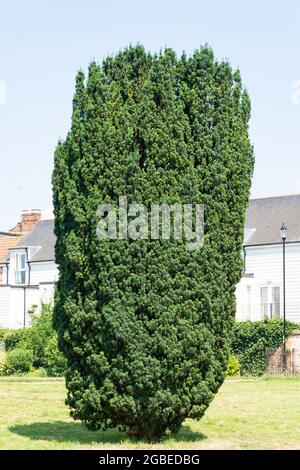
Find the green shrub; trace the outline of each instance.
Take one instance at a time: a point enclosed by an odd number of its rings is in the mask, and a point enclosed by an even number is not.
[[[47,375],[52,376],[60,376],[65,373],[66,365],[66,360],[61,352],[59,351],[57,341],[57,336],[55,333],[49,340],[45,349],[45,353],[46,365]]]
[[[48,375],[46,369],[42,368],[32,368],[28,374],[31,377],[47,377]]]
[[[3,328],[0,328],[0,341],[3,341],[7,330]]]
[[[240,364],[238,358],[232,355],[229,358],[226,375],[229,376],[237,375],[239,373],[240,369]]]
[[[77,74],[71,128],[65,141],[59,143],[55,153],[55,167],[53,177],[56,244],[56,260],[59,265],[60,275],[56,291],[54,323],[59,336],[59,346],[68,358],[67,380],[68,398],[73,417],[82,420],[93,430],[120,425],[139,438],[158,439],[165,433],[176,432],[187,417],[200,419],[224,380],[230,349],[230,336],[235,314],[235,287],[241,276],[243,264],[241,254],[245,217],[253,166],[253,153],[248,134],[250,111],[249,97],[243,88],[239,71],[234,71],[228,62],[216,60],[211,49],[205,46],[189,57],[185,55],[178,57],[171,49],[155,54],[147,53],[142,46],[128,47],[99,65],[94,62],[90,65],[87,80],[82,71]],[[150,211],[152,204],[205,204],[205,242],[200,250],[188,250],[185,242],[172,236],[170,240],[143,239],[143,234],[134,242],[128,239],[98,240],[96,228],[100,217],[97,208],[105,202],[118,210],[118,196],[127,196],[129,203],[144,203]]]
[[[7,354],[5,351],[0,351],[0,367],[3,367],[4,366]]]
[[[4,339],[5,347],[6,351],[10,351],[16,348],[21,346],[23,350],[28,348],[25,346],[30,344],[30,339],[31,333],[30,328],[25,328],[27,329],[23,329],[7,330],[4,334]]]
[[[54,333],[52,322],[52,310],[50,305],[44,304],[41,309],[41,314],[32,316],[32,326],[24,329],[12,330],[7,331],[4,337],[5,347],[6,351],[10,351],[16,348],[27,349],[33,352],[33,363],[34,367],[46,367],[45,349],[48,342]]]
[[[41,310],[41,314],[33,316],[32,326],[25,329],[13,330],[5,330],[3,334],[5,344],[5,348],[9,353],[17,350],[30,351],[28,356],[32,357],[32,365],[38,369],[45,369],[49,375],[63,375],[65,368],[65,360],[63,356],[59,351],[57,345],[57,336],[52,325],[52,309],[50,305],[43,304]],[[15,368],[8,368],[5,373],[14,373]],[[1,368],[6,370],[6,365]]]
[[[249,321],[243,322],[236,322],[234,326],[232,338],[232,353],[239,359],[240,365],[240,371],[241,375],[261,375],[265,372],[266,359],[266,348],[271,348],[276,349],[282,343],[283,331],[283,320],[263,320],[253,322]],[[291,322],[286,322],[286,328],[287,334],[296,329],[300,326]]]
[[[31,370],[33,362],[33,355],[32,351],[19,348],[17,348],[7,353],[6,360],[4,366],[5,374],[8,375],[24,373],[28,373]]]
[[[28,346],[33,352],[33,365],[36,367],[46,367],[47,363],[45,355],[46,348],[49,341],[52,337],[54,333],[54,330],[52,324],[52,310],[51,306],[47,304],[43,304],[41,310],[41,314],[33,316],[33,320],[32,325],[30,329],[30,334],[28,338]]]

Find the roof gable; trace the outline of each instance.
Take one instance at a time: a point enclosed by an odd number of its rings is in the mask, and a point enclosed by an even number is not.
[[[249,201],[249,205],[246,214],[245,231],[249,236],[245,238],[245,245],[256,245],[276,243],[281,243],[280,232],[281,225],[284,222],[288,229],[287,242],[300,242],[300,194],[297,195],[293,195],[253,199]],[[250,234],[250,229],[255,229]]]
[[[47,261],[54,261],[55,259],[54,248],[56,239],[54,233],[54,220],[43,220],[38,222],[34,229],[19,243],[17,244],[15,248],[30,247],[41,247],[33,256],[30,260],[30,262]]]

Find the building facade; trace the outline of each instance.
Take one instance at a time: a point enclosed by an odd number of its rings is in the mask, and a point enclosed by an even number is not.
[[[18,244],[28,233],[30,233],[35,226],[41,219],[41,211],[37,209],[27,211],[29,210],[22,211],[21,220],[14,227],[7,231],[0,231],[0,286],[3,281],[3,264],[1,264],[11,248]]]
[[[283,318],[283,243],[279,233],[283,221],[288,228],[286,244],[285,266],[286,284],[286,319],[300,324],[300,195],[285,196],[254,199],[250,201],[246,216],[245,231],[245,238],[243,250],[245,272],[236,290],[237,305],[236,312],[236,320],[259,320],[265,318]]]
[[[53,296],[54,286],[58,276],[58,270],[54,260],[54,250],[55,238],[53,230],[53,220],[41,220],[35,226],[22,240],[9,250],[9,252],[2,262],[3,273],[2,276],[2,283],[0,287],[0,326],[6,328],[19,328],[31,325],[31,318],[29,312],[34,305],[38,307],[43,303],[51,303]]]
[[[250,200],[246,215],[245,230],[245,237],[242,255],[244,259],[245,272],[236,289],[236,318],[241,321],[248,320],[254,321],[266,318],[283,318],[283,262],[282,241],[280,237],[280,227],[284,221],[288,229],[286,245],[286,319],[300,324],[300,195],[287,196],[263,198]],[[55,240],[53,220],[39,220],[31,216],[33,226],[23,224],[22,235],[10,249],[2,261],[2,283],[0,287],[0,327],[17,328],[29,326],[31,321],[29,311],[33,305],[52,302],[55,283],[58,278],[58,268],[55,263],[54,250]],[[32,229],[24,236],[24,227]]]

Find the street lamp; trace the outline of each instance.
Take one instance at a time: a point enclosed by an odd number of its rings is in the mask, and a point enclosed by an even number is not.
[[[285,247],[287,236],[287,228],[283,222],[280,231],[283,247],[283,355],[284,355],[283,359],[284,369],[286,368],[286,360],[285,356],[286,350],[286,305],[285,284]]]

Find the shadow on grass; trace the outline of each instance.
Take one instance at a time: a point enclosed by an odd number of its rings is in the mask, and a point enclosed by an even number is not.
[[[55,422],[39,422],[28,424],[10,426],[9,430],[14,433],[33,440],[38,440],[62,442],[71,442],[81,444],[106,443],[117,444],[125,441],[135,443],[136,440],[127,436],[125,432],[122,432],[115,429],[110,430],[93,432],[88,430],[83,424],[76,422],[53,421]],[[192,442],[206,439],[205,435],[201,433],[193,431],[188,425],[183,425],[178,434],[163,438],[161,443],[166,443],[170,438],[174,441],[183,442]]]
[[[177,434],[173,435],[169,438],[168,437],[164,438],[162,442],[164,442],[171,438],[173,441],[180,442],[192,442],[201,441],[208,438],[207,437],[207,436],[200,432],[192,430],[189,425],[182,425],[179,432]]]

